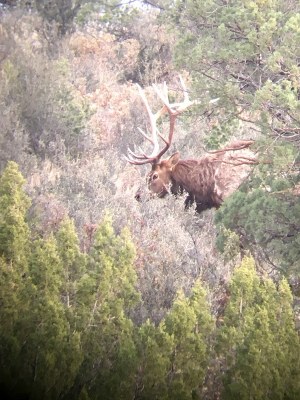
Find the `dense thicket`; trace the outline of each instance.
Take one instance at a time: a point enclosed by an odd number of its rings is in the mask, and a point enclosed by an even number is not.
[[[49,1],[0,1],[0,365],[1,387],[7,398],[118,399],[299,399],[299,341],[294,325],[299,329],[300,235],[299,156],[299,4],[295,1],[178,1],[158,0],[138,2],[57,0]],[[172,146],[185,158],[198,158],[209,148],[214,148],[232,139],[253,138],[260,162],[244,185],[217,210],[210,210],[196,216],[193,209],[183,210],[182,199],[171,197],[138,203],[134,199],[135,190],[145,185],[146,168],[129,166],[123,156],[129,145],[146,146],[137,128],[147,129],[147,117],[134,83],[143,85],[154,112],[161,107],[150,86],[165,80],[176,90],[179,73],[184,77],[191,97],[202,101],[185,116],[178,118]],[[167,135],[168,120],[164,119],[159,127]]]
[[[246,257],[233,275],[228,291],[228,302],[217,326],[208,302],[207,293],[200,281],[196,282],[188,297],[180,290],[168,312],[157,326],[148,320],[138,324],[134,316],[135,308],[141,300],[134,263],[136,253],[127,229],[117,234],[113,229],[111,218],[107,215],[99,225],[89,252],[81,252],[75,226],[69,218],[62,221],[56,233],[50,233],[45,237],[35,237],[26,222],[28,199],[22,188],[24,181],[15,163],[10,162],[1,177],[1,219],[0,234],[3,239],[0,256],[0,361],[0,389],[5,398],[18,399],[58,398],[120,399],[175,399],[218,398],[222,392],[222,398],[269,399],[298,399],[300,394],[300,342],[294,326],[291,293],[286,281],[282,280],[277,288],[270,279],[260,279],[256,272],[253,259]],[[18,243],[18,252],[12,251]],[[220,383],[214,386],[212,380]]]

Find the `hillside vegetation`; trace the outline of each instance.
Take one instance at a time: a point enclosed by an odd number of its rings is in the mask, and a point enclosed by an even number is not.
[[[300,174],[300,6],[296,0],[180,1],[159,0],[130,2],[79,0],[24,1],[0,1],[0,391],[8,399],[195,399],[296,400],[300,398]],[[194,208],[184,209],[184,195],[137,202],[134,197],[137,190],[146,188],[145,176],[150,166],[132,166],[124,159],[129,147],[145,147],[146,143],[138,128],[146,129],[149,123],[136,84],[143,86],[154,112],[162,106],[151,85],[166,81],[171,89],[177,89],[179,74],[183,77],[196,105],[177,119],[171,153],[179,150],[182,158],[198,158],[236,139],[255,139],[253,147],[259,159],[247,181],[217,210],[213,209],[197,214]],[[169,122],[166,116],[159,127],[167,135]],[[180,93],[173,91],[174,100],[180,99]]]

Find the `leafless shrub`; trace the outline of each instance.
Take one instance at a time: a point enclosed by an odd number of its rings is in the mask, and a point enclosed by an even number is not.
[[[35,163],[35,156],[29,152],[28,135],[26,129],[19,120],[17,116],[17,112],[14,105],[12,104],[5,108],[5,112],[2,107],[3,112],[0,121],[0,172],[4,169],[8,161],[12,160],[18,163],[23,173],[27,175],[30,171]],[[0,83],[0,103],[2,103],[1,99],[5,92],[5,86]]]
[[[157,323],[169,308],[177,290],[182,288],[188,293],[196,279],[201,277],[211,290],[220,283],[220,278],[228,275],[231,266],[225,266],[215,248],[215,229],[213,221],[214,211],[208,211],[199,216],[193,210],[185,211],[182,200],[171,196],[163,202],[154,198],[139,204],[134,198],[137,188],[144,185],[145,170],[129,166],[123,158],[129,143],[142,144],[136,126],[146,127],[143,106],[133,85],[124,81],[123,68],[127,58],[131,63],[128,67],[132,74],[135,70],[135,61],[142,45],[152,45],[142,30],[143,39],[120,44],[110,35],[101,35],[94,31],[77,33],[63,41],[59,60],[45,58],[39,45],[43,39],[28,31],[26,42],[34,38],[36,46],[26,45],[17,58],[10,60],[14,68],[23,68],[22,80],[17,80],[14,96],[10,97],[7,91],[0,94],[2,110],[7,110],[2,121],[0,163],[6,161],[3,149],[7,149],[8,158],[16,159],[21,165],[27,166],[28,190],[33,199],[32,215],[36,231],[40,234],[46,234],[55,229],[66,214],[75,220],[83,248],[87,251],[92,243],[94,230],[107,210],[112,214],[115,228],[119,231],[125,226],[129,226],[137,251],[136,266],[143,303],[136,316],[139,322],[149,317]],[[201,117],[188,126],[183,118],[178,121],[174,149],[181,151],[183,156],[199,156],[203,154],[202,139],[206,126]],[[64,109],[59,109],[58,104],[73,104],[88,104],[91,111],[87,123],[78,126],[78,135],[71,136],[66,121],[61,121]],[[144,82],[162,78],[166,72],[163,67],[165,43],[169,40],[159,27],[155,41],[155,51],[160,54],[159,64],[143,75]],[[67,87],[72,95],[69,102],[53,103],[59,87]],[[122,51],[126,53],[125,61],[118,59]],[[149,101],[156,101],[152,95],[149,90]],[[162,130],[169,123],[162,121]],[[9,90],[1,81],[0,87]],[[23,38],[20,30],[17,40]],[[20,64],[15,62],[22,56]],[[20,99],[16,94],[23,93]]]
[[[48,235],[52,232],[56,232],[59,228],[60,224],[67,215],[67,211],[64,205],[55,195],[51,194],[42,194],[34,199],[31,209],[30,221],[32,226],[33,232],[35,232],[42,236]]]
[[[209,285],[213,286],[222,273],[223,263],[218,258],[214,243],[215,233],[213,222],[213,212],[208,212],[199,217],[193,210],[185,211],[182,205],[182,200],[170,196],[165,203],[158,199],[154,199],[138,206],[139,215],[135,216],[131,229],[137,248],[137,266],[144,303],[144,314],[157,322],[169,308],[178,289],[184,289],[188,294],[196,279],[200,278]]]

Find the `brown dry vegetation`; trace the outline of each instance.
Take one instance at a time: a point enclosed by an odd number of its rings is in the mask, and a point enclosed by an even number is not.
[[[136,318],[143,320],[149,316],[155,321],[160,320],[170,306],[177,289],[184,288],[187,292],[199,276],[211,289],[212,296],[227,279],[236,261],[240,260],[239,249],[233,246],[229,263],[216,250],[215,241],[214,210],[207,211],[200,216],[195,215],[194,210],[184,211],[182,200],[171,197],[164,201],[152,200],[139,204],[133,199],[137,188],[143,185],[146,168],[129,166],[123,158],[129,144],[141,144],[142,140],[136,128],[145,126],[145,113],[133,81],[138,81],[144,85],[154,109],[157,100],[146,86],[157,80],[167,78],[170,83],[176,76],[169,51],[173,38],[151,17],[136,21],[132,28],[131,37],[120,41],[111,33],[103,32],[92,27],[76,31],[51,45],[39,18],[34,15],[22,15],[13,12],[2,16],[1,26],[0,105],[1,112],[0,165],[1,171],[9,159],[17,162],[27,180],[27,189],[32,198],[31,216],[33,225],[39,234],[46,235],[57,227],[66,214],[74,219],[81,239],[82,247],[86,250],[91,244],[93,229],[107,211],[112,214],[115,226],[118,232],[125,226],[129,226],[137,251],[136,266],[143,303]],[[181,118],[177,123],[173,148],[180,151],[182,156],[199,157],[204,153],[204,135],[219,122],[199,115],[188,120]],[[249,126],[243,125],[240,130],[242,136],[247,137]]]

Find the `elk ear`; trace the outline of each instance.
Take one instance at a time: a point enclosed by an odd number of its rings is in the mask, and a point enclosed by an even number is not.
[[[178,162],[180,157],[180,153],[178,152],[175,153],[169,157],[168,162],[170,164],[171,168],[175,167],[176,166]]]

